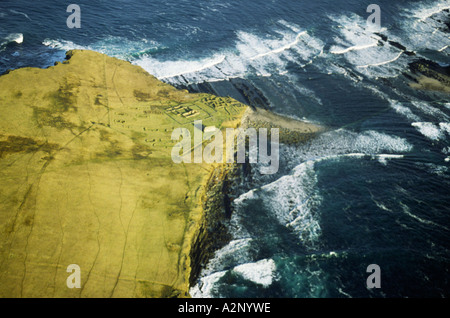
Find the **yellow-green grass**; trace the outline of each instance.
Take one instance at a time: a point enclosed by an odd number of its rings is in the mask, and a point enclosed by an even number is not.
[[[214,166],[209,164],[174,164],[171,158],[172,147],[177,142],[170,139],[174,128],[187,127],[193,136],[193,120],[202,120],[205,126],[236,126],[247,107],[229,98],[220,98],[205,94],[190,94],[159,81],[137,66],[93,51],[69,51],[69,60],[47,69],[23,68],[0,76],[0,297],[188,297],[190,266],[189,255],[193,238],[203,217],[201,202],[206,181]],[[81,267],[81,289],[66,287],[67,268],[72,263]],[[199,114],[189,117],[182,115],[193,110]],[[185,110],[180,114],[172,111],[175,107]]]

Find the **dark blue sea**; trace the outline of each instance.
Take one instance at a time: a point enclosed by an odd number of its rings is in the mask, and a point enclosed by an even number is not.
[[[446,67],[450,62],[449,1],[376,0],[381,10],[381,29],[375,30],[367,25],[369,1],[353,0],[196,0],[107,0],[73,0],[81,9],[81,29],[69,29],[66,25],[68,1],[42,1],[0,0],[0,72],[27,66],[46,67],[64,59],[66,49],[91,49],[137,64],[158,78],[177,87],[234,97],[253,106],[266,107],[279,114],[324,125],[328,131],[304,145],[280,145],[280,170],[275,175],[261,175],[257,164],[252,165],[250,175],[234,190],[233,213],[227,225],[232,238],[204,267],[197,284],[190,289],[193,297],[450,297],[450,94],[415,90],[408,85],[409,64],[419,59],[427,59]],[[367,269],[371,263],[380,266],[381,288],[367,288]]]

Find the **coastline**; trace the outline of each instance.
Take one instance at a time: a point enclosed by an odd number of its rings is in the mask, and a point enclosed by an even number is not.
[[[206,164],[178,165],[173,163],[170,153],[175,142],[171,138],[172,129],[179,126],[194,130],[190,120],[172,114],[171,109],[178,104],[181,109],[195,108],[200,112],[206,109],[216,115],[204,120],[208,124],[218,124],[239,118],[246,106],[229,99],[221,99],[205,94],[190,94],[161,82],[138,66],[91,51],[68,51],[67,60],[46,69],[27,68],[11,71],[0,78],[3,115],[0,121],[0,145],[2,174],[0,211],[2,215],[0,265],[0,296],[5,297],[127,297],[187,297],[190,274],[190,246],[196,224],[202,216],[201,194],[212,165]],[[66,266],[76,263],[81,269],[81,288],[70,289],[66,285]],[[221,108],[215,109],[213,104],[221,102],[228,112]]]
[[[231,212],[227,186],[239,173],[238,164],[174,164],[170,156],[174,141],[169,137],[173,128],[181,126],[193,131],[192,121],[179,112],[195,110],[207,125],[219,127],[248,127],[248,107],[230,98],[222,98],[207,94],[192,94],[161,82],[138,66],[93,51],[75,50],[67,52],[67,60],[46,69],[26,68],[11,71],[0,77],[1,95],[4,113],[0,121],[0,165],[2,172],[0,211],[3,219],[0,235],[2,250],[0,254],[0,296],[5,297],[189,297],[189,289],[199,275],[201,268],[221,244],[225,244],[228,238],[223,222]],[[259,125],[287,126],[289,130],[305,134],[301,124],[264,111],[257,116]],[[68,264],[78,264],[82,271],[80,289],[69,289],[66,285]]]

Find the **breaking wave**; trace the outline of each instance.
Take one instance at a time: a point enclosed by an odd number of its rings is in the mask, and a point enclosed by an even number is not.
[[[318,213],[322,198],[316,186],[317,182],[317,175],[315,169],[317,163],[328,160],[343,160],[347,158],[364,158],[378,160],[381,164],[386,165],[388,160],[404,158],[403,153],[410,152],[414,148],[406,139],[389,135],[375,131],[368,131],[361,133],[356,133],[344,129],[340,129],[322,134],[309,144],[299,147],[290,148],[284,156],[289,157],[284,160],[293,161],[287,165],[295,165],[290,173],[258,189],[254,189],[242,195],[236,201],[235,224],[239,222],[240,215],[244,214],[246,203],[253,200],[262,200],[278,221],[295,232],[307,248],[314,248],[319,240],[321,228],[318,219]],[[243,235],[249,235],[240,227],[236,226]],[[257,174],[252,179],[257,179]]]
[[[19,44],[23,43],[24,39],[24,37],[22,33],[12,33],[3,39],[3,40],[0,46],[3,46],[8,44],[9,43],[15,42],[15,43]]]
[[[50,39],[45,39],[42,44],[48,47],[64,51],[79,49],[80,50],[91,50],[106,54],[110,56],[125,60],[131,61],[136,58],[147,55],[152,52],[164,47],[155,41],[145,39],[137,40],[130,40],[126,38],[118,36],[108,36],[106,38],[88,45],[80,45],[72,41],[59,39],[58,40]]]

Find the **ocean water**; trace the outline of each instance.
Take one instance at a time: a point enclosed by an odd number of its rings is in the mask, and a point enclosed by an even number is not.
[[[179,87],[233,97],[255,106],[263,106],[283,115],[327,125],[327,132],[303,145],[294,146],[280,145],[280,169],[276,175],[261,175],[256,163],[246,182],[234,190],[233,213],[228,227],[233,239],[207,263],[191,293],[195,297],[450,297],[450,98],[448,94],[415,90],[409,87],[407,78],[408,64],[420,58],[425,58],[444,65],[450,64],[449,0],[397,1],[377,0],[381,10],[381,31],[367,27],[367,7],[371,2],[352,0],[281,0],[259,1],[204,0],[76,1],[81,8],[81,29],[67,29],[67,4],[54,1],[1,0],[0,5],[0,72],[25,66],[46,67],[64,58],[66,50],[79,48],[95,50],[139,65],[163,81]],[[366,284],[368,264],[378,264],[381,270],[381,289],[368,289]]]

